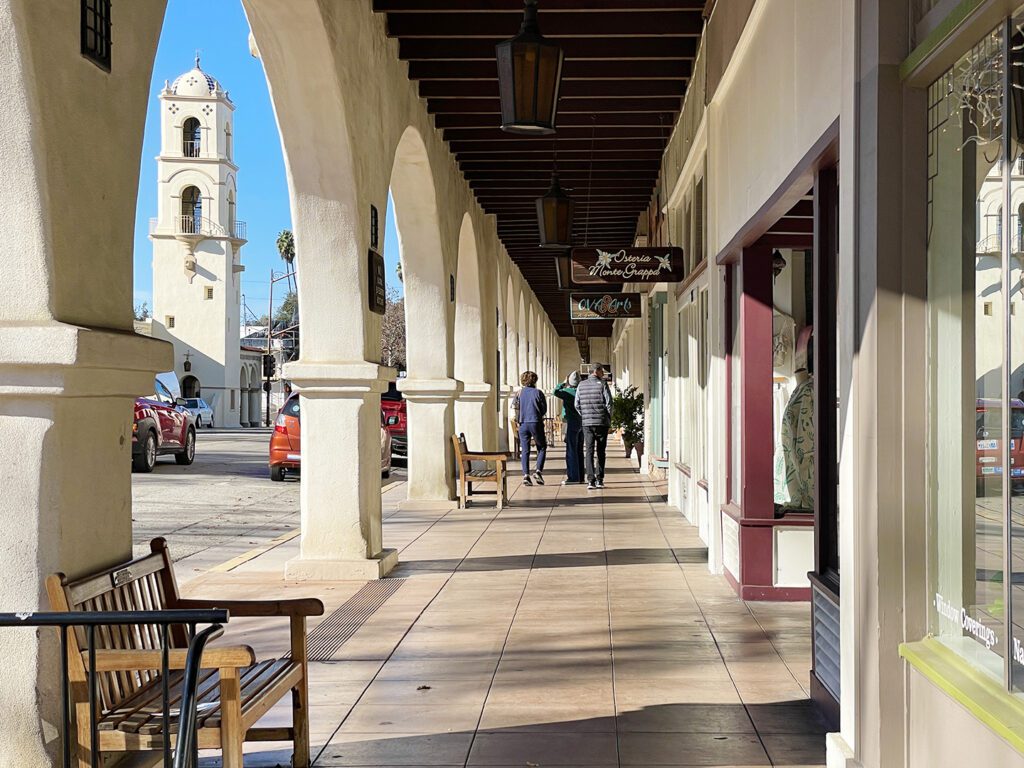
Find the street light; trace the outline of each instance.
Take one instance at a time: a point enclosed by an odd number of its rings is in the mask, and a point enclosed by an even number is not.
[[[537,0],[525,0],[524,18],[519,32],[514,38],[499,43],[496,48],[501,106],[502,130],[513,133],[537,135],[554,133],[560,81],[564,54],[558,45],[547,40],[540,34],[537,17]]]

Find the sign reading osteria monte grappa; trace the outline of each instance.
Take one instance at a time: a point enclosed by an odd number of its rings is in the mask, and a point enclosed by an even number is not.
[[[571,254],[571,281],[578,285],[587,285],[607,283],[643,283],[676,282],[683,279],[683,249],[678,247],[645,247],[641,248],[625,248],[613,251],[607,251],[595,248],[574,248]]]
[[[642,309],[642,293],[611,293],[603,294],[596,293],[592,294],[570,294],[570,314],[571,320],[587,320],[629,318],[636,318],[641,317]]]

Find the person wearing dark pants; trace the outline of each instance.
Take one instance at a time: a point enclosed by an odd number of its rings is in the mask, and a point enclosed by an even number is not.
[[[543,393],[535,387],[539,378],[533,371],[525,371],[520,378],[522,387],[514,403],[514,407],[519,425],[519,433],[521,449],[521,461],[524,485],[531,486],[534,480],[540,485],[544,485],[543,471],[546,455],[547,441],[543,422],[547,411],[547,402]],[[531,480],[530,463],[531,441],[536,443],[537,449],[536,469]]]
[[[599,489],[605,487],[603,482],[606,457],[608,426],[584,426],[583,430],[586,471],[588,478],[588,489]]]
[[[566,478],[562,484],[579,484],[583,482],[584,473],[583,462],[583,439],[581,418],[575,406],[575,393],[580,381],[580,374],[574,370],[566,379],[555,388],[553,394],[562,401],[562,417],[566,427],[565,435],[566,457]]]
[[[584,440],[584,451],[588,484],[588,490],[604,488],[604,474],[606,455],[607,435],[611,417],[611,394],[605,379],[605,369],[599,364],[594,366],[589,377],[580,383],[576,390],[575,405],[581,417]]]

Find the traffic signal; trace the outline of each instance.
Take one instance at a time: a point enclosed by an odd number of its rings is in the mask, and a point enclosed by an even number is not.
[[[266,378],[271,378],[275,375],[276,369],[276,357],[272,354],[264,354],[262,359],[263,365],[263,376]]]

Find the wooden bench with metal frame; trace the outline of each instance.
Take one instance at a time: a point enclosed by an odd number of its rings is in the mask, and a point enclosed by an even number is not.
[[[47,577],[46,588],[53,611],[147,610],[220,608],[228,610],[232,616],[286,617],[290,620],[291,654],[257,663],[251,646],[208,647],[202,655],[199,680],[197,730],[199,749],[222,749],[224,768],[242,768],[244,741],[293,741],[293,767],[306,768],[310,765],[306,617],[323,615],[323,602],[313,598],[278,600],[213,600],[180,598],[170,556],[164,538],[151,541],[151,554],[71,582],[60,573]],[[97,709],[98,752],[163,751],[165,737],[162,713],[162,632],[151,624],[104,628],[96,633],[95,667],[98,674],[99,705]],[[92,765],[90,746],[91,732],[88,681],[89,654],[83,636],[73,631],[68,633],[68,665],[77,736],[76,754],[80,768]],[[168,683],[172,707],[179,707],[188,636],[185,626],[172,626],[168,631]],[[255,728],[256,722],[290,691],[292,698],[293,725],[289,728]]]
[[[467,508],[470,496],[474,495],[474,484],[494,484],[497,500],[497,507],[500,511],[507,500],[507,464],[510,454],[505,452],[468,452],[464,434],[451,435],[459,477],[459,507],[463,509]],[[494,463],[494,469],[473,467],[473,461]]]

